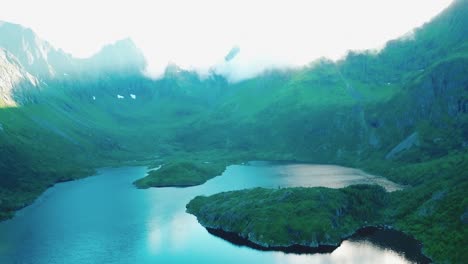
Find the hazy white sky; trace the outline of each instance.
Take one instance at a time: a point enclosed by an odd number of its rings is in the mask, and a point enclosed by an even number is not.
[[[155,75],[160,74],[168,62],[173,62],[185,68],[193,68],[205,73],[210,66],[217,65],[219,71],[226,72],[234,79],[248,77],[266,68],[274,66],[303,65],[319,57],[324,56],[335,59],[343,55],[350,49],[358,50],[381,47],[387,40],[398,37],[423,24],[450,4],[451,0],[291,0],[284,1],[266,0],[168,0],[162,1],[152,0],[0,0],[0,20],[18,23],[30,27],[43,38],[51,42],[54,46],[80,57],[89,56],[96,52],[104,45],[126,37],[131,37],[144,52],[149,62],[149,72]],[[241,50],[237,57],[227,64],[222,61],[233,45],[238,45]]]

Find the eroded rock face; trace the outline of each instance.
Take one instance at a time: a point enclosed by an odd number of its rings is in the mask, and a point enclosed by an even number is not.
[[[33,76],[27,72],[13,55],[5,50],[0,48],[0,94],[1,96],[0,101],[0,105],[7,106],[14,106],[19,104],[26,99],[20,95],[22,89],[38,88],[38,80]]]
[[[18,61],[26,71],[40,79],[49,79],[57,76],[58,71],[64,70],[68,67],[70,56],[60,50],[56,50],[51,44],[37,36],[34,31],[17,24],[9,23],[4,23],[0,24],[0,36],[5,36],[0,38],[0,47],[4,48],[9,51],[12,55],[16,57]]]
[[[419,136],[417,132],[414,132],[409,136],[392,149],[386,156],[386,159],[392,159],[398,155],[398,154],[415,146],[418,146],[419,144]]]

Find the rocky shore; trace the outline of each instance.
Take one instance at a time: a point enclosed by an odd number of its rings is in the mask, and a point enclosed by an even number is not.
[[[208,197],[200,196],[193,199],[187,206],[187,212],[196,216],[200,224],[216,235],[254,247],[264,250],[298,251],[314,252],[326,250],[331,251],[338,246],[345,239],[364,226],[384,224],[384,206],[388,195],[382,187],[370,185],[355,185],[343,189],[315,188],[299,188],[269,189],[259,188],[216,194]]]

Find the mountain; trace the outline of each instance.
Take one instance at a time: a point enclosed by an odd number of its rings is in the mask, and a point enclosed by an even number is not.
[[[30,74],[24,69],[16,58],[10,53],[4,49],[0,49],[0,92],[1,96],[0,101],[0,106],[15,106],[18,104],[22,104],[26,103],[25,98],[17,95],[23,91],[28,91],[33,89],[37,89],[39,82],[35,77]],[[15,89],[16,91],[16,96],[15,93]]]
[[[130,38],[123,39],[103,47],[100,51],[89,58],[83,59],[74,58],[61,50],[56,49],[48,42],[42,39],[38,36],[29,28],[25,28],[20,25],[4,22],[0,22],[0,46],[15,56],[24,69],[37,78],[45,82],[52,81],[63,78],[63,76],[76,75],[82,74],[87,75],[99,73],[108,73],[113,74],[117,72],[123,72],[135,74],[140,74],[146,68],[146,61],[142,53],[136,46]]]
[[[155,157],[215,159],[224,156],[246,159],[292,160],[319,163],[333,163],[358,167],[387,177],[409,187],[394,196],[390,202],[396,204],[388,217],[395,219],[396,228],[409,233],[423,242],[427,253],[436,261],[457,263],[466,258],[461,247],[466,244],[466,218],[468,205],[465,198],[468,154],[468,38],[467,26],[468,1],[458,0],[431,21],[416,30],[409,36],[391,41],[379,52],[351,52],[337,63],[323,58],[303,68],[269,70],[256,77],[236,83],[229,83],[224,76],[213,74],[204,79],[193,72],[169,64],[162,79],[152,81],[143,74],[146,62],[141,52],[129,38],[107,46],[89,59],[75,59],[37,37],[32,30],[8,23],[0,23],[0,88],[2,105],[0,116],[0,218],[11,217],[15,210],[28,204],[48,187],[56,182],[84,177],[100,166],[121,165],[135,159],[144,164],[155,162]],[[226,61],[233,60],[240,50],[233,48],[226,57]],[[432,199],[437,190],[444,194],[442,199]]]
[[[85,60],[84,65],[85,69],[89,69],[99,71],[122,71],[129,72],[134,71],[141,72],[145,69],[146,65],[146,60],[144,56],[131,39],[127,38],[127,39],[120,40],[112,44],[105,46],[96,54],[89,59]]]
[[[31,29],[25,28],[19,25],[5,22],[0,22],[0,36],[0,46],[7,50],[16,57],[23,67],[31,74],[37,77],[46,79],[55,77],[63,73],[62,71],[70,67],[71,61],[72,59],[70,55],[64,53],[63,51],[57,50],[50,45],[50,43],[39,38]]]
[[[225,127],[230,127],[233,122],[240,130],[235,135],[239,144],[265,148],[282,149],[283,155],[306,159],[314,158],[322,161],[341,160],[346,156],[363,157],[378,151],[381,158],[416,131],[421,137],[432,131],[439,131],[446,127],[453,127],[450,122],[461,125],[453,138],[447,133],[447,149],[462,149],[468,140],[468,132],[464,126],[467,92],[466,68],[468,35],[466,31],[468,7],[467,1],[457,1],[432,21],[413,32],[412,38],[405,38],[392,41],[379,53],[363,52],[350,52],[347,57],[335,63],[327,60],[321,60],[301,69],[271,71],[255,78],[232,85],[229,89],[236,90],[201,127],[200,135],[210,120],[225,121]],[[251,138],[253,133],[262,133],[262,138]],[[387,111],[394,108],[399,111]],[[426,123],[430,129],[420,123]]]

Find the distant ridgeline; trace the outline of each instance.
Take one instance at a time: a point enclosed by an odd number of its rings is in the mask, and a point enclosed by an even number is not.
[[[90,175],[95,167],[120,164],[130,160],[146,161],[157,156],[167,158],[194,155],[211,158],[228,154],[246,159],[297,160],[319,163],[335,163],[360,167],[386,176],[398,182],[412,186],[401,193],[404,200],[396,213],[401,219],[397,225],[422,241],[429,256],[438,261],[462,262],[468,258],[461,248],[467,244],[468,202],[464,193],[467,189],[468,106],[468,0],[458,0],[430,22],[415,30],[411,36],[391,41],[379,52],[352,52],[337,62],[322,59],[302,68],[269,70],[251,79],[231,84],[222,76],[214,74],[203,79],[193,72],[169,64],[163,77],[157,80],[149,79],[143,74],[146,64],[145,58],[129,38],[104,47],[98,54],[86,59],[76,59],[39,38],[32,30],[4,22],[0,26],[0,219],[11,217],[14,211],[32,202],[37,196],[54,183]],[[234,61],[241,50],[236,46],[225,58],[225,64]],[[441,192],[441,196],[433,196],[435,191]]]

